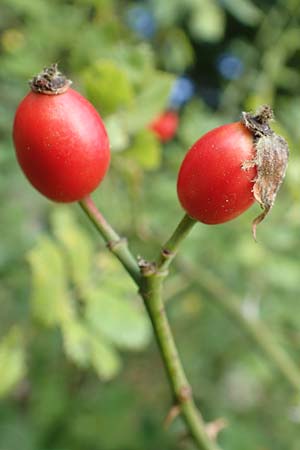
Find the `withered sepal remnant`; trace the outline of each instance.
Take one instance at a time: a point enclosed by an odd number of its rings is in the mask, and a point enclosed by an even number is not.
[[[32,91],[42,94],[52,95],[56,95],[61,94],[66,92],[72,83],[72,81],[67,79],[58,69],[57,63],[53,63],[50,67],[45,67],[42,72],[37,75],[31,80],[29,82]]]
[[[267,105],[263,105],[254,114],[243,112],[241,121],[251,132],[253,136],[256,153],[253,160],[244,162],[242,168],[246,170],[253,167],[257,168],[257,175],[254,181],[253,192],[255,198],[264,211],[256,217],[252,223],[252,230],[254,239],[256,240],[256,227],[264,219],[271,209],[275,201],[277,193],[285,175],[288,162],[289,152],[288,144],[284,138],[276,134],[270,127],[269,123],[274,117],[272,109]]]

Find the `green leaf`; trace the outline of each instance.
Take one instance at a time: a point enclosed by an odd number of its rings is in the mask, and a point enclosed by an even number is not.
[[[116,152],[125,150],[128,146],[130,141],[130,137],[128,131],[124,114],[120,114],[116,113],[107,117],[105,120],[105,124],[106,128],[109,138],[111,150]]]
[[[135,88],[138,88],[143,85],[144,80],[150,75],[152,74],[155,67],[155,63],[154,54],[152,49],[149,45],[143,42],[133,46],[118,46],[114,48],[111,54],[111,58],[125,71],[130,81]]]
[[[32,277],[31,302],[33,314],[41,323],[50,326],[57,324],[61,318],[70,315],[70,300],[66,280],[66,271],[64,259],[58,246],[48,237],[42,236],[39,240],[36,245],[28,254],[28,259],[31,267]]]
[[[71,321],[73,322],[66,323],[63,328],[63,337],[65,350],[68,357],[79,366],[85,368],[92,366],[100,378],[104,380],[108,380],[114,377],[119,371],[121,367],[120,359],[117,353],[101,334],[94,335],[91,331],[78,321]]]
[[[133,89],[125,71],[115,62],[111,60],[106,60],[104,59],[97,62],[84,71],[83,78],[87,95],[91,101],[100,111],[103,116],[113,113],[122,107],[130,106],[133,102],[134,94]]]
[[[0,342],[0,397],[1,397],[8,393],[25,375],[26,371],[25,354],[23,346],[24,338],[20,329],[14,326]]]
[[[185,146],[189,147],[198,139],[205,133],[214,128],[218,126],[222,123],[222,118],[215,113],[213,116],[203,103],[202,101],[197,99],[190,102],[189,103],[184,110],[183,114],[181,116],[180,124],[178,132],[179,137],[183,142]]]
[[[181,0],[163,1],[159,0],[152,0],[151,3],[154,10],[155,16],[157,20],[162,27],[171,27],[179,20],[183,13],[185,8],[185,3]]]
[[[141,130],[135,137],[131,147],[126,151],[126,156],[133,159],[141,166],[145,169],[152,170],[156,169],[160,166],[161,162],[161,146],[158,140],[153,133],[149,130]]]
[[[90,336],[91,350],[91,362],[96,372],[101,379],[105,380],[109,380],[118,374],[121,368],[121,361],[119,356],[112,346],[105,340],[96,336]]]
[[[64,345],[65,351],[68,357],[77,364],[82,367],[86,367],[89,365],[90,355],[90,336],[86,328],[78,321],[72,320],[64,323],[62,328],[63,338]]]
[[[89,300],[86,313],[88,321],[91,327],[95,332],[103,334],[116,345],[121,348],[136,350],[144,348],[149,341],[150,333],[148,320],[143,310],[140,306],[131,299],[127,299],[121,295],[116,297],[116,294],[110,293],[108,287],[103,287],[90,291]]]
[[[225,16],[224,12],[213,0],[209,0],[208,2],[205,1],[203,5],[200,1],[199,6],[192,11],[191,17],[189,23],[189,27],[191,32],[195,38],[201,39],[205,41],[211,42],[215,42],[219,41],[223,37],[225,29]]]
[[[178,72],[182,72],[189,66],[193,63],[194,59],[194,51],[189,39],[185,32],[179,28],[171,28],[165,35],[161,47],[161,57],[167,70]]]
[[[91,274],[91,270],[93,255],[93,248],[91,240],[86,232],[79,224],[76,220],[75,216],[69,207],[56,207],[53,212],[51,217],[51,221],[54,233],[57,238],[62,244],[66,252],[69,262],[73,281],[79,288],[83,289],[88,282]]]
[[[259,22],[262,17],[262,12],[252,1],[248,0],[222,0],[223,4],[228,11],[241,22],[247,25],[255,26]]]
[[[146,81],[140,93],[136,98],[134,108],[126,112],[125,117],[129,133],[135,133],[148,126],[152,121],[156,115],[165,109],[169,97],[172,84],[174,80],[174,77],[168,74],[161,72],[156,72]]]
[[[136,290],[135,286],[115,260],[106,255],[101,254],[98,262],[102,275],[99,279],[98,284],[94,289],[90,289],[87,293],[86,318],[90,328],[95,333],[99,333],[119,347],[134,350],[142,349],[149,341],[151,335],[149,322],[143,307],[136,297]]]
[[[140,132],[146,128],[158,114],[165,109],[167,103],[174,78],[172,75],[160,72],[151,71],[141,85],[133,103],[125,109],[115,113],[106,118],[105,123],[110,140],[112,151],[122,151],[128,148],[132,135]],[[154,150],[156,154],[155,159],[158,159],[158,152]],[[153,147],[154,141],[151,142]],[[149,137],[147,142],[150,142]]]

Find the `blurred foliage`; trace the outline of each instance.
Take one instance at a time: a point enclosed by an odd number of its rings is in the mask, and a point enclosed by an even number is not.
[[[90,238],[76,223],[69,209],[63,209],[57,208],[51,217],[52,225],[57,242],[46,236],[41,236],[34,247],[29,253],[29,260],[32,272],[32,291],[31,300],[33,317],[46,326],[59,326],[62,331],[65,350],[70,359],[83,368],[91,365],[103,380],[107,380],[116,375],[120,369],[120,359],[113,346],[128,349],[141,349],[147,344],[150,336],[149,329],[149,324],[142,309],[134,305],[135,289],[132,282],[117,263],[105,254],[94,255]],[[98,270],[93,270],[94,265]]]
[[[151,335],[148,320],[134,288],[75,205],[63,206],[51,204],[28,185],[16,164],[11,138],[13,116],[18,103],[28,90],[27,81],[44,66],[56,61],[73,81],[74,88],[85,94],[101,113],[109,132],[113,154],[110,173],[95,194],[96,203],[121,234],[128,236],[133,252],[151,259],[177,223],[182,213],[176,197],[177,170],[187,149],[202,134],[215,126],[238,119],[241,110],[252,109],[267,101],[275,108],[276,128],[290,142],[291,160],[286,180],[271,214],[258,230],[259,245],[251,241],[250,222],[259,209],[255,206],[240,218],[221,226],[198,225],[184,244],[181,252],[198,275],[193,282],[184,270],[173,270],[166,286],[168,309],[180,351],[197,399],[207,421],[224,416],[230,424],[219,436],[223,450],[299,450],[300,398],[272,364],[248,339],[238,324],[231,321],[215,300],[210,284],[215,277],[239,297],[242,313],[262,318],[274,334],[274,339],[299,363],[300,339],[299,272],[300,176],[299,88],[300,12],[298,0],[150,0],[146,1],[96,0],[0,0],[0,194],[2,209],[0,224],[1,240],[0,265],[0,450],[27,450],[115,450],[192,449],[192,445],[183,437],[184,427],[178,419],[166,433],[161,426],[171,401],[156,347],[150,343]],[[169,104],[172,87],[177,76],[188,76],[196,86],[193,97],[179,108],[180,125],[175,139],[163,146],[147,127]]]

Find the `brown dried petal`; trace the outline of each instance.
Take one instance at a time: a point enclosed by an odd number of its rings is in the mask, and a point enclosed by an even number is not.
[[[273,206],[279,188],[284,178],[287,166],[289,153],[287,142],[280,136],[279,136],[274,133],[267,136],[263,136],[258,139],[255,146],[256,148],[256,155],[255,162],[257,169],[257,177],[253,189],[254,196],[264,210],[259,216],[255,218],[252,225],[254,238],[256,235],[256,227],[266,216]]]
[[[252,167],[257,167],[257,175],[253,189],[253,193],[255,198],[259,203],[263,210],[263,212],[253,220],[252,229],[254,238],[256,241],[256,227],[266,216],[273,206],[279,188],[284,178],[288,161],[289,152],[288,145],[284,138],[276,134],[269,126],[269,121],[273,119],[273,111],[267,104],[259,108],[255,114],[243,112],[241,122],[252,132],[256,153],[255,158],[250,161],[245,161],[242,166],[245,171]]]
[[[287,143],[282,137],[275,134],[274,135],[261,137],[257,142],[256,146],[256,154],[257,178],[253,190],[256,200],[260,203],[263,208],[269,207],[270,208],[273,206],[276,195],[284,178],[288,161],[289,152]]]

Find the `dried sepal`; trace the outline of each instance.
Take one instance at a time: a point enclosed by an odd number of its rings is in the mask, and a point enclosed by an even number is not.
[[[257,171],[257,175],[254,181],[253,192],[255,198],[264,211],[256,217],[252,223],[252,230],[254,239],[256,240],[256,228],[259,223],[262,222],[271,209],[275,201],[277,193],[285,175],[288,161],[289,152],[288,145],[284,138],[278,135],[270,128],[269,121],[273,119],[273,110],[268,106],[264,104],[255,114],[247,113],[242,113],[242,122],[251,132],[253,136],[256,153],[252,161],[244,161],[242,168],[246,170],[252,167],[256,167]]]
[[[50,67],[45,67],[42,72],[37,75],[31,80],[29,82],[32,91],[37,93],[49,95],[56,95],[61,94],[66,92],[72,83],[72,81],[67,79],[58,69],[57,63],[53,63]]]

